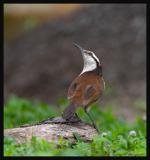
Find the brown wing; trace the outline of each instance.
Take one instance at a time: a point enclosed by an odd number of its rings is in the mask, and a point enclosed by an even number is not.
[[[89,85],[85,88],[84,95],[84,99],[88,99],[93,96],[95,92],[95,88],[91,85]]]
[[[68,98],[70,102],[76,104],[77,106],[80,105],[85,106],[89,105],[89,104],[94,102],[100,97],[102,90],[102,83],[99,76],[96,75],[92,73],[93,74],[86,74],[86,73],[82,75],[77,77],[72,83],[69,88],[68,93]]]
[[[68,99],[72,99],[76,94],[79,89],[79,85],[80,86],[78,82],[74,81],[73,81],[69,88],[68,93]]]

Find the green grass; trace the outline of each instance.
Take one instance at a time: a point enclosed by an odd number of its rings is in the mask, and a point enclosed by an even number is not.
[[[79,138],[74,146],[67,140],[60,138],[57,146],[54,142],[50,143],[36,137],[33,137],[31,142],[19,145],[20,144],[16,144],[15,140],[9,137],[4,137],[4,156],[146,156],[146,122],[139,117],[137,117],[135,122],[132,124],[127,123],[122,117],[117,117],[112,113],[113,107],[111,106],[106,106],[106,111],[101,111],[99,106],[94,103],[90,111],[91,116],[93,117],[98,128],[101,134],[94,137],[92,141],[88,143],[84,142]],[[31,101],[13,96],[5,103],[4,112],[4,128],[10,128],[17,127],[23,124],[30,123],[34,123],[50,117],[56,116],[60,116],[61,112],[68,105],[68,101],[64,99],[61,99],[57,102],[61,109],[56,109],[56,106],[53,107],[49,105],[42,102],[35,101]],[[91,123],[87,116],[84,112],[82,108],[79,108],[77,112],[80,118],[85,121]]]

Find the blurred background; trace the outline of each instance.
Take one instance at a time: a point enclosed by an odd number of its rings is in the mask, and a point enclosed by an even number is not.
[[[132,121],[138,115],[144,117],[146,110],[146,4],[58,4],[5,4],[4,7],[4,100],[7,101],[12,94],[29,99],[37,99],[45,102],[49,104],[56,104],[59,98],[67,98],[67,89],[74,78],[81,72],[83,65],[83,60],[78,50],[73,46],[73,42],[75,42],[88,50],[92,50],[98,56],[102,63],[103,69],[103,73],[106,84],[106,90],[100,102],[99,100],[100,107],[105,109],[106,104],[113,105],[113,112],[117,115],[122,114],[127,120]]]

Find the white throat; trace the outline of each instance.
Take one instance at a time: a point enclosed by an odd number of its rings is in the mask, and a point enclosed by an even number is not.
[[[79,74],[85,73],[83,72],[93,71],[95,68],[96,70],[97,64],[94,58],[91,56],[87,54],[84,54],[83,57],[84,62],[84,66],[82,72]],[[95,55],[94,54],[94,56],[95,56]],[[97,57],[96,56],[96,58],[97,58]]]

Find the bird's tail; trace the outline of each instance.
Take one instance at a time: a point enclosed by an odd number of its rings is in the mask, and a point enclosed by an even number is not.
[[[74,116],[75,115],[76,105],[70,104],[64,111],[62,115],[63,118],[67,120],[71,120]]]

